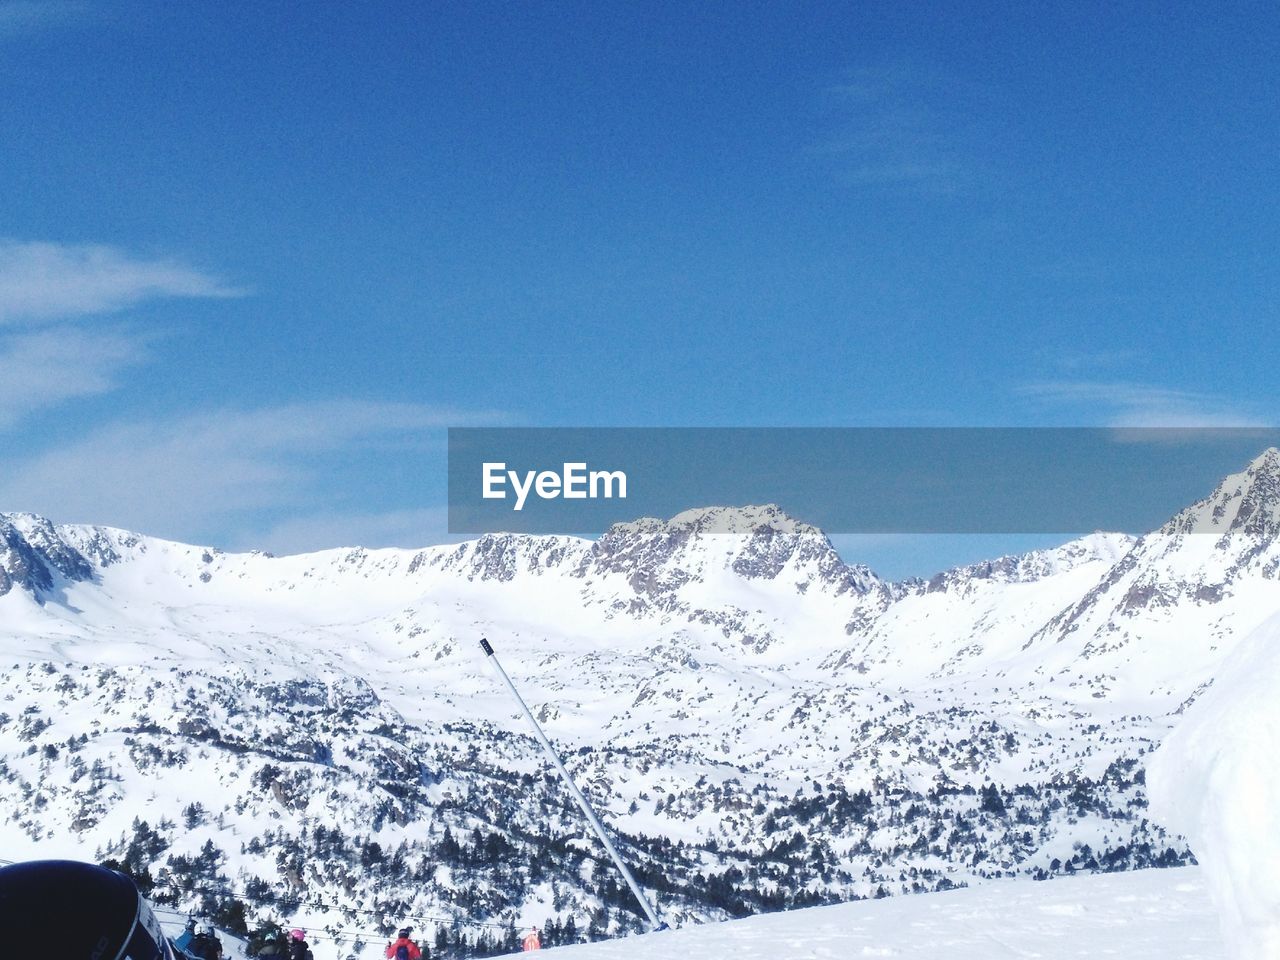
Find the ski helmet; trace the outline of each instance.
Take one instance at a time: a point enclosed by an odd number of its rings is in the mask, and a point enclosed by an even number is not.
[[[397,935],[399,938],[408,939],[411,935],[412,931],[411,927],[400,928]]]
[[[102,867],[74,861],[43,860],[21,863],[0,868],[0,927],[4,932],[6,954],[17,956],[41,956],[49,950],[49,930],[58,930],[60,954],[70,957],[84,957],[93,960],[174,960],[174,953],[151,908],[128,876]]]
[[[293,929],[290,934],[292,939],[298,941],[304,941],[306,934],[304,929]]]

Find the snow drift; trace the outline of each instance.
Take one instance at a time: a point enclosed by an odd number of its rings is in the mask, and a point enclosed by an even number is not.
[[[1151,808],[1155,818],[1186,837],[1199,861],[1220,916],[1225,940],[1232,956],[1249,960],[1280,960],[1280,831],[1275,827],[1280,804],[1280,630],[1280,615],[1274,616],[1244,639],[1223,667],[1209,691],[1198,700],[1152,758],[1147,771]]]

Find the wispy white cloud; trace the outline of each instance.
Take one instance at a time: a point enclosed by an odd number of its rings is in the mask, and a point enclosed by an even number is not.
[[[155,298],[198,298],[238,296],[241,292],[202,271],[174,259],[137,257],[110,245],[76,245],[0,239],[0,324],[46,322],[118,311]]]
[[[106,523],[175,537],[218,526],[227,529],[254,525],[253,512],[274,509],[305,516],[336,494],[327,476],[343,459],[443,441],[442,426],[489,422],[498,419],[412,404],[334,400],[261,409],[202,413],[165,420],[109,425],[81,440],[24,461],[9,459],[0,481],[0,502],[4,509],[29,510],[63,520]]]
[[[1247,406],[1217,394],[1122,381],[1078,381],[1058,380],[1024,384],[1017,393],[1045,404],[1079,410],[1086,421],[1113,427],[1258,427],[1266,424]]]
[[[0,0],[0,40],[7,38],[24,35],[34,31],[76,22],[89,12],[89,4],[75,0]]]
[[[122,374],[148,360],[147,346],[156,333],[111,321],[103,328],[101,317],[153,299],[227,297],[241,293],[215,277],[172,258],[145,258],[108,245],[77,245],[0,239],[0,429],[10,428],[31,414],[76,399],[101,394],[124,385]]]
[[[119,387],[123,373],[146,360],[145,342],[141,336],[121,328],[88,330],[73,328],[41,329],[0,338],[0,428],[8,427],[41,410],[56,406],[68,400],[101,394]]]
[[[214,529],[238,546],[259,546],[282,553],[346,545],[421,545],[446,538],[447,520],[443,508],[385,509],[374,484],[360,494],[361,507],[344,509],[356,497],[334,477],[350,465],[438,448],[443,459],[443,426],[495,422],[497,418],[408,403],[379,403],[342,399],[251,409],[223,409],[104,424],[69,442],[27,456],[11,447],[0,472],[0,509],[29,510],[63,520],[111,524],[189,540]],[[233,297],[241,292],[206,272],[175,259],[138,256],[112,246],[0,240],[0,431],[41,410],[125,386],[125,373],[149,360],[148,344],[163,332],[102,317],[155,299]],[[352,477],[368,475],[363,465]]]
[[[972,138],[974,91],[955,82],[945,82],[929,70],[899,66],[860,70],[847,81],[826,89],[827,128],[814,152],[840,159],[840,178],[845,182],[859,185],[950,192],[968,187],[976,180],[980,166],[968,145]]]

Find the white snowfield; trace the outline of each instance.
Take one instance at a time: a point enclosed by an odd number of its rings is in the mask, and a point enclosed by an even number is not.
[[[1280,633],[1279,614],[1244,639],[1220,671],[1212,687],[1190,709],[1150,762],[1148,777],[1153,815],[1190,839],[1220,913],[1231,956],[1246,960],[1280,960],[1280,832],[1276,825],[1280,810]]]
[[[1047,960],[1094,960],[1111,956],[1131,960],[1222,960],[1227,957],[1202,873],[1196,867],[1062,878],[1041,882],[999,881],[967,889],[792,911],[556,950],[568,960],[815,960],[887,957],[905,960],[1002,960],[1006,958],[1043,958]]]
[[[798,835],[797,877],[775,871],[762,884],[775,892],[810,888],[850,898],[1008,873],[1059,872],[1067,864],[1150,862],[1183,846],[1146,823],[1141,775],[1153,748],[1216,678],[1219,682],[1186,714],[1160,819],[1188,836],[1226,910],[1241,957],[1275,958],[1280,852],[1275,833],[1278,660],[1270,634],[1252,632],[1280,611],[1280,451],[1271,450],[1144,538],[1098,533],[1056,548],[955,569],[925,582],[890,584],[842,560],[822,533],[767,506],[738,511],[750,532],[721,536],[726,507],[616,526],[599,540],[501,535],[421,551],[346,549],[293,557],[228,554],[103,527],[59,526],[27,514],[0,514],[0,857],[125,855],[133,844],[153,875],[212,849],[204,880],[239,891],[260,880],[280,899],[299,895],[280,855],[306,855],[308,902],[287,919],[317,933],[319,960],[345,960],[356,933],[331,907],[380,924],[387,894],[405,895],[404,915],[527,924],[602,907],[567,856],[551,878],[458,876],[436,855],[443,830],[515,838],[518,867],[551,836],[577,837],[581,818],[533,801],[522,783],[543,773],[536,746],[476,644],[488,636],[606,822],[623,835],[661,837],[693,852],[663,856],[662,870],[685,886],[667,909],[684,920],[724,915],[690,892],[737,859],[774,871],[773,844]],[[911,896],[904,906],[857,902],[871,933],[837,947],[842,955],[911,955],[955,958],[902,919],[936,901]],[[1051,923],[1030,908],[987,910],[1033,935],[1089,929],[1106,899]],[[366,841],[436,868],[427,881],[361,863]],[[795,915],[817,938],[854,936],[822,911]],[[492,900],[487,912],[462,914],[452,894],[464,882]],[[1108,951],[998,953],[991,942],[962,956],[1106,956]],[[977,790],[1001,788],[1009,817],[980,811]],[[1058,882],[1007,887],[1010,897],[1047,897]],[[860,789],[873,799],[865,817],[839,812]],[[341,831],[344,843],[317,843],[314,826]],[[957,898],[981,913],[985,891]]]

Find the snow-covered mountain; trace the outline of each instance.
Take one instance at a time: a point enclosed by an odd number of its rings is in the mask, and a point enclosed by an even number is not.
[[[1129,698],[1141,702],[1181,702],[1212,676],[1215,667],[1229,650],[1276,610],[1280,580],[1280,452],[1270,448],[1240,473],[1226,477],[1210,496],[1190,506],[1138,542],[1090,591],[1047,623],[1027,644],[1037,652],[1039,674],[1068,670],[1076,682],[1084,682],[1110,700]]]
[[[495,923],[458,929],[493,946],[516,925],[567,915],[593,937],[637,928],[635,913],[487,667],[477,641],[487,635],[669,916],[706,918],[972,882],[989,877],[1166,864],[1187,858],[1183,842],[1146,821],[1142,762],[1243,633],[1279,609],[1280,454],[1271,451],[1147,537],[1095,534],[1054,549],[958,568],[927,581],[891,583],[841,559],[821,532],[771,507],[714,508],[616,526],[599,539],[497,535],[421,551],[345,549],[291,557],[225,553],[108,528],[60,525],[25,514],[0,515],[0,853],[6,860],[51,853],[111,857],[158,883],[156,894],[177,905],[298,919],[344,943],[378,937],[410,915],[457,947],[451,919]]]

